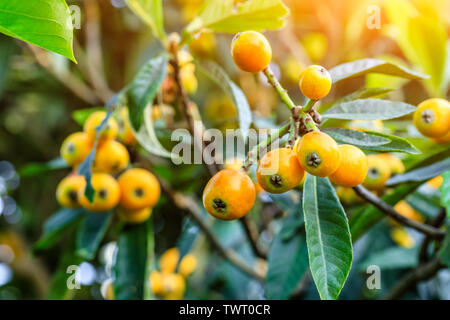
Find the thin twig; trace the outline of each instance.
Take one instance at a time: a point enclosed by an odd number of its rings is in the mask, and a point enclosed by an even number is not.
[[[274,88],[275,89],[282,100],[286,105],[290,109],[297,107],[296,106],[294,102],[292,100],[287,92],[287,90],[283,88],[271,70],[269,66],[267,68],[263,70],[263,73],[266,77],[268,81]]]
[[[260,274],[248,265],[233,251],[224,247],[212,232],[202,217],[202,210],[194,199],[179,192],[174,191],[166,182],[161,180],[160,182],[163,190],[168,194],[177,207],[188,212],[193,219],[200,228],[212,246],[221,256],[246,274],[260,281],[264,281],[264,275]]]
[[[424,264],[420,265],[411,271],[398,281],[397,283],[388,293],[383,299],[388,300],[400,299],[410,288],[414,286],[418,283],[429,279],[433,277],[438,271],[444,267],[439,257],[437,257],[432,260]]]
[[[264,250],[258,245],[258,241],[259,235],[257,228],[252,222],[248,216],[248,214],[240,219],[240,221],[244,228],[244,230],[250,243],[254,253],[259,257],[263,259],[267,259],[267,254],[266,250]]]
[[[430,243],[433,239],[427,235],[426,235],[424,239],[420,248],[418,257],[419,261],[421,264],[426,262],[429,260],[428,253],[428,247]],[[434,227],[438,228],[445,222],[446,216],[446,212],[444,208],[442,208],[438,214],[429,224]]]
[[[353,188],[358,195],[373,205],[381,211],[393,219],[402,224],[415,229],[420,232],[425,234],[432,238],[441,239],[445,237],[445,232],[432,226],[417,222],[406,217],[397,212],[394,208],[362,186],[359,185]]]
[[[86,44],[87,64],[88,72],[90,80],[96,91],[103,101],[108,101],[113,96],[113,92],[108,87],[103,66],[103,57],[101,43],[100,20],[100,9],[96,0],[84,0],[86,21],[85,26]]]

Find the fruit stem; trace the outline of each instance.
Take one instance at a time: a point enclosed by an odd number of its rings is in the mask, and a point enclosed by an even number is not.
[[[317,101],[318,100],[315,100],[307,99],[305,105],[302,110],[302,111],[306,113],[311,110]]]
[[[288,107],[290,109],[295,108],[295,104],[292,100],[287,92],[287,90],[282,87],[278,80],[275,76],[270,68],[270,66],[267,67],[267,68],[263,70],[263,74],[266,76],[267,80],[275,89],[282,100]]]
[[[279,138],[283,137],[285,135],[290,132],[289,131],[291,126],[291,122],[289,122],[284,125],[278,129],[265,140],[261,142],[257,145],[250,151],[249,152],[242,166],[245,171],[248,171],[249,168],[254,161],[255,160],[254,158],[258,159],[261,148],[264,148],[268,146],[274,141]]]

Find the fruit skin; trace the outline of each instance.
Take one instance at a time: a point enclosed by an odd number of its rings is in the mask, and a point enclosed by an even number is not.
[[[150,275],[150,285],[152,289],[153,293],[154,293],[157,295],[162,295],[164,292],[163,278],[161,273],[155,270],[153,270]]]
[[[353,187],[358,185],[362,183],[366,176],[368,168],[368,163],[366,155],[358,148],[352,145],[343,144],[339,146],[339,150],[341,155],[341,160],[340,164],[338,168],[334,173],[329,176],[330,181],[335,184],[340,186],[349,187]]]
[[[94,171],[110,173],[117,173],[123,170],[128,166],[130,158],[127,150],[125,146],[118,142],[114,140],[107,140],[99,146],[95,157],[94,166]]]
[[[178,248],[173,248],[166,250],[161,256],[159,262],[159,269],[160,269],[162,273],[174,273],[176,269],[179,260],[180,254]]]
[[[381,157],[378,155],[367,155],[368,165],[368,170],[367,175],[363,183],[363,186],[370,190],[380,191],[380,190],[384,189],[386,181],[390,178],[391,174],[390,166],[383,157]]]
[[[162,273],[163,287],[164,292],[162,297],[166,300],[178,300],[182,299],[186,288],[185,281],[184,277],[182,275],[173,273],[163,274]]]
[[[427,181],[426,184],[427,185],[434,189],[439,189],[441,186],[443,182],[443,177],[441,176],[437,176]]]
[[[415,243],[414,239],[409,234],[404,228],[400,227],[396,227],[392,229],[390,233],[391,237],[399,246],[407,248],[411,248],[414,247]]]
[[[450,130],[450,103],[446,100],[438,98],[433,98],[421,102],[414,113],[413,120],[416,127],[423,135],[428,137],[437,138],[445,136]]]
[[[56,191],[56,197],[58,202],[62,207],[71,208],[76,208],[80,207],[78,200],[78,194],[79,190],[85,188],[86,182],[83,176],[77,175],[70,175],[61,180],[61,181],[58,185]]]
[[[257,73],[264,70],[270,63],[272,56],[272,49],[267,39],[261,33],[253,31],[248,31],[236,34],[231,43],[231,55],[236,65],[241,69],[247,72]]]
[[[336,193],[340,200],[344,203],[348,205],[353,205],[358,203],[362,203],[363,201],[356,193],[352,188],[343,187],[339,185],[336,189]]]
[[[67,163],[69,165],[73,167],[79,164],[86,158],[90,151],[93,145],[93,140],[86,133],[82,132],[75,132],[67,137],[63,142],[61,146],[60,152],[61,156]]]
[[[122,207],[131,210],[138,210],[147,207],[154,207],[160,198],[161,191],[159,183],[155,176],[147,170],[139,168],[133,168],[122,173],[118,179],[121,191],[121,196],[120,203]]]
[[[296,150],[299,161],[304,170],[313,175],[321,177],[329,176],[337,170],[341,161],[341,155],[337,144],[334,139],[325,133],[317,131],[313,131],[304,135],[297,144]]]
[[[218,219],[227,220],[231,220],[241,218],[249,212],[253,206],[255,200],[256,194],[254,183],[252,181],[244,172],[231,169],[223,169],[214,175],[207,184],[203,192],[203,204],[207,212]]]
[[[388,163],[392,174],[401,174],[405,172],[405,168],[403,162],[396,156],[392,154],[386,153],[384,154],[380,154],[379,156],[386,160]]]
[[[297,186],[302,180],[305,174],[305,173],[298,160],[296,152],[289,148],[277,148],[265,154],[258,164],[256,174],[259,185],[265,190],[271,193],[283,193]]]
[[[87,119],[84,124],[83,129],[89,136],[93,141],[96,137],[96,129],[103,121],[107,114],[105,111],[96,111],[91,114]],[[118,126],[117,122],[114,118],[110,117],[106,125],[103,129],[100,134],[100,140],[104,140],[115,139],[118,133]]]
[[[93,173],[91,180],[92,186],[95,191],[94,194],[94,198],[92,203],[88,200],[84,193],[85,193],[85,188],[80,189],[78,193],[78,200],[81,205],[85,208],[91,211],[96,212],[102,212],[107,211],[113,208],[118,204],[120,197],[120,190],[118,182],[110,175],[105,173]]]
[[[181,259],[178,270],[180,274],[186,278],[187,277],[196,269],[197,265],[197,261],[196,257],[192,254],[187,254]]]
[[[316,65],[312,65],[306,68],[300,75],[299,85],[300,89],[304,96],[312,100],[317,100],[321,99],[326,96],[330,92],[332,83],[331,77],[329,73],[324,67]]]
[[[432,138],[433,141],[438,144],[446,144],[450,143],[450,130],[448,133],[443,136],[438,137],[436,138]]]
[[[138,224],[147,221],[150,217],[152,213],[152,208],[149,207],[137,210],[128,210],[120,207],[117,209],[117,213],[120,220],[126,223],[133,224]]]
[[[417,222],[421,222],[421,223],[425,221],[424,217],[412,207],[404,200],[400,200],[394,207],[395,210],[399,213],[407,218],[408,218]],[[395,225],[399,225],[399,223],[393,220],[392,223]]]
[[[239,158],[233,158],[226,160],[226,161],[223,166],[226,170],[227,169],[241,170],[243,165],[243,160]]]
[[[127,107],[124,107],[120,108],[117,115],[118,133],[118,139],[123,143],[130,146],[135,144],[137,140],[132,129],[131,124],[129,117],[129,111]]]

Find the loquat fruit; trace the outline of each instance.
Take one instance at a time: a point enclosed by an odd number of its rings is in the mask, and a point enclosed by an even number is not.
[[[339,150],[341,155],[341,161],[339,166],[337,170],[329,176],[330,181],[335,184],[340,186],[349,187],[353,187],[358,185],[362,183],[367,175],[368,167],[368,161],[366,155],[358,148],[352,145],[343,144],[339,146]]]
[[[272,49],[267,39],[261,33],[253,31],[247,31],[245,32],[237,33],[234,37],[231,44],[231,55],[236,65],[241,69],[247,72],[257,73],[264,70],[270,63],[272,56]]]
[[[154,207],[158,201],[161,193],[159,182],[153,174],[146,170],[141,168],[135,168],[127,170],[119,176],[118,181],[121,191],[120,205],[124,208],[132,210],[137,210],[149,207]]]

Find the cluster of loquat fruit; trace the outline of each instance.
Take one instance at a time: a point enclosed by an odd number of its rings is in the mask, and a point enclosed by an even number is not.
[[[269,193],[283,193],[304,183],[305,172],[318,177],[328,177],[332,183],[338,186],[337,192],[342,198],[352,199],[357,196],[351,188],[360,184],[374,192],[381,192],[385,187],[385,183],[392,175],[404,173],[405,169],[401,160],[393,154],[373,154],[367,155],[357,147],[349,144],[340,145],[329,135],[318,130],[312,130],[298,138],[293,147],[288,146],[272,150],[265,154],[259,162],[256,171],[258,185]],[[243,169],[225,168],[214,175],[207,184],[203,192],[203,203],[206,211],[216,218],[227,220],[237,219],[246,215],[253,206],[256,196],[255,185]],[[231,54],[235,63],[241,70],[253,73],[262,72],[269,66],[272,56],[272,49],[266,38],[260,33],[252,30],[236,34],[231,44]],[[430,99],[420,104],[414,115],[414,122],[419,131],[430,137],[444,139],[450,135],[450,103],[442,99]],[[324,98],[331,90],[332,80],[330,75],[324,67],[312,64],[301,72],[299,78],[299,87],[304,96],[314,101]]]
[[[56,192],[57,201],[64,208],[75,208],[82,207],[92,212],[106,212],[115,208],[120,219],[127,223],[140,223],[148,219],[152,213],[152,209],[158,201],[161,193],[159,182],[153,174],[143,168],[130,168],[130,156],[126,145],[132,145],[136,142],[129,119],[127,108],[121,108],[117,114],[116,119],[111,117],[99,133],[97,150],[93,164],[91,181],[94,192],[93,201],[89,201],[85,195],[86,182],[85,177],[77,172],[77,168],[87,157],[94,146],[98,128],[107,115],[105,111],[96,111],[89,115],[84,124],[82,132],[77,132],[70,135],[63,142],[60,150],[61,156],[72,168],[72,172],[59,183]],[[117,141],[117,137],[121,142]]]
[[[197,266],[197,258],[192,254],[187,254],[180,259],[180,253],[178,248],[170,248],[161,255],[159,262],[159,270],[153,270],[150,275],[150,285],[154,294],[164,300],[179,300],[183,299],[186,287],[186,278],[193,273]]]

